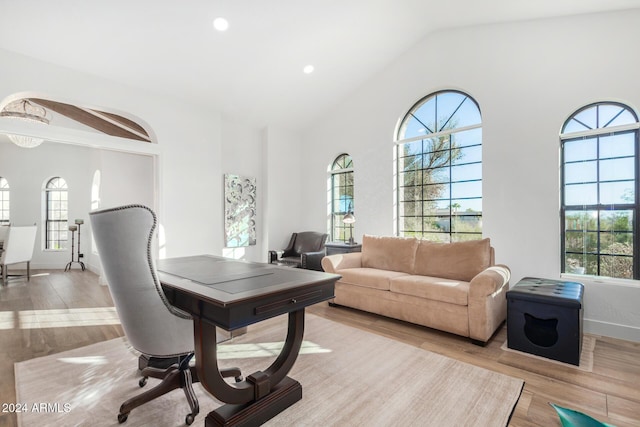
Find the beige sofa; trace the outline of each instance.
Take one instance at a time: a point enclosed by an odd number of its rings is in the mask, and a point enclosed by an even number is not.
[[[510,270],[505,265],[494,265],[494,251],[488,239],[451,243],[438,243],[412,238],[365,236],[362,245],[362,252],[332,255],[323,258],[322,267],[327,272],[339,274],[343,277],[336,283],[333,304],[347,306],[418,324],[464,336],[479,344],[485,344],[506,318],[506,292],[509,288]]]

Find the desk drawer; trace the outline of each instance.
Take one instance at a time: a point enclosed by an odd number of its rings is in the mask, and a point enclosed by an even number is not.
[[[283,293],[266,298],[249,299],[224,307],[219,307],[207,304],[201,305],[201,317],[227,330],[232,330],[250,325],[269,318],[295,311],[320,302],[328,300],[334,297],[334,283],[330,282],[308,288]]]
[[[289,311],[289,308],[299,303],[303,304],[308,301],[314,301],[323,295],[321,290],[317,290],[311,292],[305,293],[298,296],[283,299],[267,304],[262,305],[255,308],[254,312],[256,315],[260,315],[274,311],[282,312],[282,310]]]

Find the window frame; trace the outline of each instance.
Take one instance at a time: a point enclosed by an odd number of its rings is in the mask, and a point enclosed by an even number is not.
[[[452,242],[457,241],[482,239],[482,207],[479,212],[461,215],[456,211],[460,200],[477,200],[482,205],[482,115],[478,102],[469,94],[459,90],[451,90],[447,89],[432,93],[422,98],[411,107],[398,123],[395,135],[394,166],[395,234],[399,236],[411,235],[420,238],[426,238],[438,236],[438,241]],[[447,186],[448,197],[441,197],[425,198],[425,186],[432,184],[425,184],[423,175],[420,184],[407,186],[402,183],[403,170],[401,163],[403,159],[413,156],[426,156],[443,151],[448,151],[448,160],[441,166],[447,169],[448,179],[439,184]],[[435,101],[434,112],[434,121],[439,121],[438,112],[437,97],[446,94],[457,94],[462,96],[463,100],[445,121],[442,126],[435,122],[434,128],[435,132],[404,138],[404,131],[412,117],[422,123],[413,113],[418,111],[429,102]],[[448,138],[450,142],[453,135],[462,133],[480,129],[479,143],[460,146],[449,144],[447,149],[443,150],[425,151],[425,142],[439,138]],[[474,124],[457,127],[445,128],[467,100],[471,102],[477,111],[479,122]],[[414,187],[421,191],[420,204],[420,214],[412,216],[402,215],[402,203],[406,203],[402,196],[403,188]],[[480,171],[480,178],[461,180],[454,179],[452,174],[453,168],[478,164]],[[480,195],[471,197],[454,197],[452,191],[455,184],[464,184],[475,183],[480,186]],[[479,149],[479,160],[475,161],[456,163],[460,158],[451,161],[453,150],[471,149],[475,147]],[[481,231],[470,231],[456,230],[455,220],[461,218],[466,219],[470,217]],[[424,202],[437,203],[448,199],[448,212],[442,212],[442,208],[436,208],[433,214],[425,215],[424,208]],[[445,222],[443,231],[427,230],[424,225],[429,217],[435,222]],[[415,155],[406,155],[402,151],[407,144],[414,144],[421,141],[421,149]],[[406,230],[403,218],[418,218],[420,227],[415,230]],[[422,167],[416,170],[423,174],[425,170],[435,170],[439,168],[425,168],[422,162]],[[429,126],[425,125],[425,130],[430,132]]]
[[[63,251],[67,249],[68,235],[68,215],[69,211],[68,188],[68,184],[64,178],[57,176],[49,179],[46,184],[44,189],[45,203],[45,222],[44,249],[48,251]],[[52,204],[56,202],[62,202],[66,202],[66,209],[59,208],[57,209],[52,209]],[[60,195],[60,200],[53,200],[52,198],[55,193],[66,193],[66,200],[62,200],[62,195]],[[61,216],[66,216],[66,219],[55,219],[50,216],[55,211],[61,213]],[[61,186],[53,187],[53,182],[62,182]],[[54,233],[58,233],[56,238],[50,238]],[[58,225],[52,230],[53,224]]]
[[[355,208],[354,199],[354,170],[352,157],[347,153],[342,153],[334,159],[329,170],[330,175],[329,179],[330,217],[328,233],[332,242],[347,242],[349,239],[348,234],[352,231],[353,224],[348,225],[342,222],[341,218],[349,212],[353,213]],[[351,185],[345,185],[339,186],[346,189],[351,188],[351,199],[346,210],[336,210],[336,199],[334,195],[336,191],[336,180],[337,176],[344,177],[346,182],[349,175]]]
[[[0,225],[9,225],[11,220],[10,215],[10,186],[7,179],[0,176]],[[6,211],[6,219],[4,214]]]
[[[636,112],[626,104],[610,101],[602,101],[586,105],[577,110],[569,116],[562,126],[560,136],[560,259],[561,275],[574,275],[580,277],[595,277],[609,281],[640,280],[640,267],[638,262],[640,243],[640,233],[638,227],[640,220],[640,121]],[[628,257],[624,254],[612,254],[603,251],[601,238],[607,231],[602,219],[602,213],[631,211],[632,232],[631,241],[633,245],[631,257],[632,277],[622,277],[602,275],[602,257]],[[633,157],[634,171],[633,170],[635,200],[630,203],[602,203],[600,199],[601,195],[601,183],[625,182],[629,179],[613,180],[601,179],[601,161],[616,160]],[[633,156],[601,157],[601,138],[618,136],[633,133]],[[593,183],[596,187],[596,203],[566,205],[566,185],[584,185]],[[619,125],[610,127],[599,125],[599,106],[615,106],[622,109],[614,118],[626,111],[632,115],[636,123]],[[594,162],[596,170],[596,176],[595,181],[567,182],[565,169],[567,165],[582,163]],[[580,231],[586,234],[593,233],[596,237],[596,252],[590,252],[584,247],[582,252],[572,251],[567,251],[567,233]],[[566,161],[566,154],[565,149],[568,143],[574,143],[578,141],[595,141],[596,153],[594,158]],[[591,274],[585,269],[584,274],[577,271],[567,271],[567,254],[590,256],[594,257],[596,261],[596,274]],[[592,108],[596,108],[596,127],[591,129],[571,132],[564,132],[568,125],[573,120],[581,113]],[[567,212],[582,212],[586,215],[590,212],[595,214],[596,227],[592,229],[568,229]],[[623,233],[619,230],[610,230],[613,235]],[[585,127],[589,125],[582,123]]]

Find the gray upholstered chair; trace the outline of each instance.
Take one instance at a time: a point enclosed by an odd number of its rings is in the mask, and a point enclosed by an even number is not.
[[[191,383],[198,381],[196,368],[188,364],[193,357],[194,345],[193,321],[188,314],[170,305],[166,299],[156,273],[152,252],[153,238],[157,220],[153,210],[141,205],[129,205],[89,213],[90,220],[103,271],[124,331],[129,342],[135,349],[152,360],[172,360],[176,363],[165,369],[146,367],[140,371],[143,377],[138,384],[143,387],[149,377],[162,379],[157,386],[124,402],[120,408],[118,419],[120,423],[125,422],[131,410],[172,390],[182,388],[192,411],[186,416],[186,423],[190,426],[200,409]],[[235,376],[237,381],[241,380],[239,369],[229,369],[222,372],[223,376]]]
[[[2,280],[4,285],[7,285],[8,277],[8,265],[26,263],[27,271],[26,277],[28,282],[30,279],[30,264],[33,254],[36,235],[37,225],[31,226],[13,226],[3,227],[5,234],[3,242],[3,247],[0,256],[0,269],[2,273]]]
[[[313,270],[322,271],[321,261],[325,254],[325,244],[329,234],[310,231],[305,232],[293,233],[287,248],[281,251],[270,250],[268,254],[269,263],[279,263],[295,267]]]

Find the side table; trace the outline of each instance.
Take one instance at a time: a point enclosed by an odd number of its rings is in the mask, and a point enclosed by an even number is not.
[[[343,242],[330,242],[325,244],[326,251],[326,255],[342,254],[347,253],[357,252],[361,252],[362,248],[362,244],[350,244]]]

